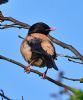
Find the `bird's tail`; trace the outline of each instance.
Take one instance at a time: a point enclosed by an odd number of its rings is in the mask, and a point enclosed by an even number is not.
[[[46,66],[49,68],[55,68],[53,69],[58,70],[58,68],[55,62],[54,63],[54,59],[48,59],[50,60],[46,60]]]
[[[58,70],[58,68],[54,61],[53,57],[52,57],[45,52],[43,50],[43,53],[38,52],[40,53],[37,52],[35,53],[41,55],[39,56],[43,55],[42,58],[44,60],[44,64],[49,68],[55,68],[53,69]],[[42,52],[42,51],[41,50],[41,52]]]
[[[58,71],[58,68],[55,62],[54,63],[54,64],[53,68]]]

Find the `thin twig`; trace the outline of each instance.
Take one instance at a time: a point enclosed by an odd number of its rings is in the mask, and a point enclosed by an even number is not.
[[[80,79],[69,78],[64,76],[62,76],[62,78],[73,81],[79,81],[80,83]]]
[[[9,98],[10,97],[5,96],[3,90],[0,90],[2,93],[0,93],[0,95],[2,98],[2,100],[3,100],[3,98],[7,100],[13,100]]]
[[[18,35],[19,38],[24,40],[25,38],[20,35]],[[27,41],[27,40],[26,39],[26,41]]]
[[[24,97],[22,95],[22,100],[24,100]]]
[[[83,61],[80,61],[79,57],[66,55],[62,54],[57,54],[57,58],[59,56],[60,57],[64,57],[69,59],[67,60],[75,63],[82,64],[83,64]]]
[[[5,25],[1,24],[0,25],[1,26],[0,29],[13,28],[19,28],[20,29],[24,27],[14,24],[3,24]]]
[[[68,59],[68,61],[75,62],[73,63],[83,64],[83,61],[79,62],[81,61],[77,61],[72,59]]]
[[[75,56],[71,56],[62,54],[58,54],[57,52],[57,56],[62,57],[68,58],[69,60],[69,58],[74,59],[79,59],[79,57]]]
[[[83,83],[83,78],[76,79],[74,78],[70,78],[63,76],[61,77],[64,79],[65,79],[73,81],[80,81],[78,82]]]
[[[26,24],[15,19],[11,17],[4,17],[1,11],[0,12],[0,20],[5,21],[9,21],[15,23],[16,25],[20,25],[21,26],[25,29],[29,29],[30,27],[30,25]]]
[[[52,36],[49,35],[49,37],[53,42],[62,47],[68,49],[76,55],[79,59],[83,61],[83,56],[71,45],[69,45],[57,39],[52,37]]]

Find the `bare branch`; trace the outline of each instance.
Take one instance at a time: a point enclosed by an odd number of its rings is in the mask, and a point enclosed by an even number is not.
[[[76,57],[77,57],[81,60],[83,61],[83,56],[72,46],[60,41],[59,40],[54,38],[51,36],[48,37],[53,41],[53,42],[62,47],[68,49],[76,55]]]
[[[17,25],[19,25],[25,29],[29,29],[30,27],[30,25],[26,24],[15,19],[11,17],[4,17],[1,11],[0,12],[0,20],[3,21],[8,21],[12,22]]]
[[[73,81],[80,81],[80,79],[76,79],[70,78],[63,76],[62,77],[62,78]]]
[[[83,64],[83,61],[79,62],[81,61],[77,61],[72,59],[68,59],[68,61],[75,62],[73,63]]]
[[[69,61],[76,63],[83,64],[83,61],[80,61],[79,57],[66,55],[62,54],[57,54],[57,56],[68,58],[68,62]]]
[[[7,100],[13,100],[9,98],[10,97],[5,96],[3,90],[0,90],[1,91],[0,95],[2,98],[2,100],[3,100],[3,98]]]
[[[79,57],[66,55],[62,54],[58,54],[57,52],[57,56],[62,57],[69,58],[67,59],[72,59],[79,60]]]
[[[73,81],[80,81],[78,82],[83,83],[83,78],[76,79],[74,78],[70,78],[63,76],[61,76],[62,78]]]
[[[15,24],[3,24],[5,25],[1,24],[0,25],[0,29],[13,28],[20,28],[18,29],[24,28],[20,26]]]
[[[59,86],[67,89],[73,92],[74,94],[74,89],[68,86],[63,84],[58,81],[55,80],[47,76],[44,78],[51,82]],[[21,63],[14,60],[1,55],[0,54],[0,59],[2,59],[15,64],[19,66],[25,70],[28,71],[28,69],[24,66],[26,65],[21,64]],[[39,75],[39,76],[43,76],[43,73],[40,72],[36,70],[30,68],[30,72],[32,72]]]
[[[22,100],[24,100],[24,97],[22,95]]]

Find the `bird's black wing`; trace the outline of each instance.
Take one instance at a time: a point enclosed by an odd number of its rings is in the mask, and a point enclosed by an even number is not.
[[[45,61],[47,67],[51,68],[52,67],[57,70],[59,69],[57,68],[55,63],[54,60],[54,55],[52,55],[48,53],[47,54],[47,50],[46,52],[44,48],[46,47],[43,48],[42,45],[43,47],[42,42],[40,39],[34,38],[35,39],[30,39],[32,40],[28,41],[28,45],[30,45],[32,53],[33,53],[33,57],[37,58],[38,57],[43,57]],[[50,43],[50,42],[49,41],[49,43]]]

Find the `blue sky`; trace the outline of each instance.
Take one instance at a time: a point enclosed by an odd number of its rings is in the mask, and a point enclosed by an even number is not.
[[[66,43],[73,45],[79,52],[83,54],[82,47],[83,49],[83,44],[82,46],[83,40],[83,27],[82,29],[83,23],[83,0],[37,0],[8,0],[10,1],[6,4],[0,5],[0,9],[3,13],[6,16],[10,16],[16,18],[16,19],[29,24],[31,25],[36,22],[44,22],[48,24],[49,26],[54,27],[58,30],[55,31],[50,33],[50,35]],[[6,94],[15,100],[21,100],[21,96],[24,96],[25,100],[55,100],[49,96],[52,93],[57,93],[60,87],[51,83],[46,80],[41,79],[41,77],[32,73],[28,74],[28,75],[24,73],[23,69],[22,69],[16,65],[10,63],[5,61],[0,60],[0,89],[3,89]],[[27,30],[19,29],[12,29],[14,28],[10,29],[0,30],[0,54],[1,54],[16,60],[26,65],[27,65],[20,53],[20,47],[22,40],[18,38],[18,35],[25,37],[27,33]],[[58,59],[56,62],[57,65],[59,69],[65,72],[65,76],[73,78],[78,78],[83,77],[83,66],[81,65],[70,62],[67,61],[67,59],[58,57]],[[83,89],[83,85],[78,82],[73,82],[65,80],[64,79],[63,83],[76,88],[80,88]],[[73,55],[71,52],[58,46],[55,43],[56,52],[59,53],[64,54]],[[51,78],[57,79],[58,72],[52,69],[49,69],[48,74],[48,76],[53,77]],[[34,67],[34,69],[36,69],[42,72],[44,72],[45,68],[42,69]],[[66,97],[64,97],[63,100],[66,100]]]

